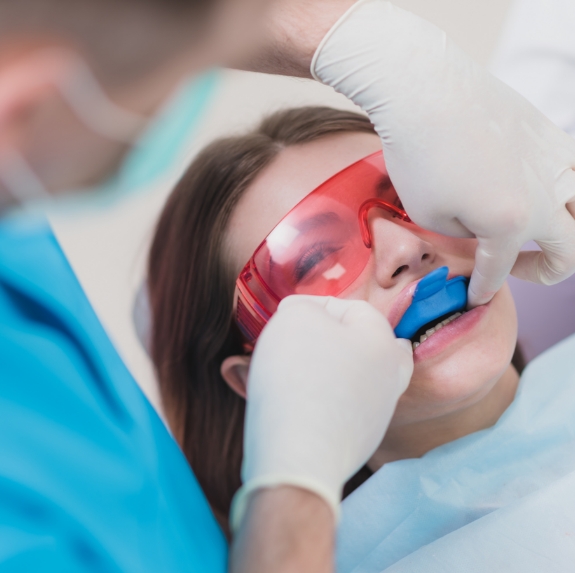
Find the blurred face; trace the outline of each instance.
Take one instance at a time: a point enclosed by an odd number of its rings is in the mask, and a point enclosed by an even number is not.
[[[422,342],[414,351],[415,370],[409,387],[400,400],[391,427],[432,419],[464,409],[485,397],[507,370],[515,347],[517,331],[515,308],[509,289],[506,284],[489,304],[466,313]],[[381,149],[380,139],[375,135],[358,133],[330,136],[314,142],[287,148],[260,174],[241,199],[233,214],[228,230],[227,241],[234,272],[238,273],[257,247],[281,219],[302,199],[326,179],[358,160]],[[449,266],[450,276],[470,276],[473,269],[476,243],[475,239],[456,239],[436,234],[397,219],[384,216],[376,208],[370,211],[369,223],[373,243],[369,261],[362,273],[339,297],[366,300],[387,317],[393,328],[397,325],[411,301],[412,295],[419,280],[437,267]]]
[[[74,59],[87,62],[100,89],[87,91],[80,103],[85,115],[96,117],[111,104],[140,118],[142,128],[183,79],[214,65],[224,65],[250,55],[257,41],[261,19],[270,0],[219,0],[200,22],[188,13],[186,18],[194,20],[186,24],[181,18],[162,13],[166,20],[156,19],[156,34],[145,35],[138,27],[139,18],[148,26],[144,12],[133,15],[136,23],[126,27],[118,46],[119,60],[126,54],[134,54],[142,60],[152,53],[162,54],[154,63],[147,66],[138,61],[132,62],[140,70],[131,76],[109,69],[113,64],[100,61],[89,49],[84,53],[64,39],[12,35],[9,39],[0,38],[0,86],[9,86],[10,90],[3,90],[0,107],[0,168],[16,151],[46,191],[52,193],[85,187],[99,183],[116,169],[141,129],[133,130],[132,137],[113,138],[94,130],[63,96],[59,86],[77,77]],[[0,178],[0,211],[11,202],[13,193],[6,189],[6,178]],[[54,49],[62,51],[62,59],[52,57],[48,66],[36,57]],[[109,51],[107,47],[97,45],[93,51]],[[14,162],[3,171],[14,171]],[[144,43],[142,50],[138,51],[135,46]]]

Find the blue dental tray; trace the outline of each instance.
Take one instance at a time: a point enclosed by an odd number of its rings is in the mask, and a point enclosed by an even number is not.
[[[462,275],[447,281],[448,267],[444,266],[434,270],[423,278],[418,284],[413,296],[412,302],[394,331],[397,337],[409,339],[415,335],[423,326],[445,315],[464,310],[467,304],[467,291],[468,279]]]

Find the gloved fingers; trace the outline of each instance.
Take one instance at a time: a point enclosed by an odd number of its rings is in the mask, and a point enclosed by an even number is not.
[[[284,312],[287,310],[301,309],[306,307],[306,305],[311,305],[307,307],[310,312],[321,309],[325,311],[325,315],[333,319],[338,322],[342,322],[345,315],[352,301],[328,296],[302,295],[290,295],[282,300],[278,307],[278,311]]]
[[[328,296],[302,295],[290,295],[282,300],[278,306],[278,312],[284,313],[287,311],[291,313],[304,313],[308,316],[323,317],[324,319],[331,320],[335,323],[340,323],[348,307],[350,301],[342,300]]]
[[[413,347],[411,341],[407,339],[401,338],[397,338],[396,341],[397,346],[402,350],[407,353],[408,353],[409,357],[413,355]]]
[[[517,258],[519,248],[511,247],[507,238],[497,239],[489,238],[485,239],[481,238],[476,249],[475,266],[472,274],[468,291],[468,305],[472,308],[489,302],[504,283],[512,268]]]
[[[353,324],[355,321],[355,317],[359,312],[368,313],[375,310],[369,305],[365,301],[355,300],[340,299],[328,296],[324,308],[329,314],[343,324]],[[366,304],[369,308],[365,309]]]
[[[575,218],[575,169],[567,167],[557,179],[555,189],[555,194],[557,201],[561,204],[565,204],[569,213]],[[570,138],[571,142],[575,141]]]
[[[308,295],[302,295],[294,294],[282,299],[278,306],[278,310],[284,310],[291,307],[298,306],[308,303],[321,307],[325,308],[327,303],[328,299],[333,297],[322,296]]]
[[[575,221],[570,211],[566,210],[554,219],[552,236],[543,240],[536,240],[537,244],[541,247],[542,251],[524,251],[520,253],[511,273],[515,277],[532,282],[547,285],[555,284],[571,276],[575,271]]]
[[[382,314],[366,301],[360,300],[341,299],[328,296],[298,295],[291,295],[281,301],[278,309],[284,310],[293,306],[307,303],[315,305],[322,308],[333,318],[339,322],[346,325],[351,325],[358,324],[365,328],[366,325],[372,325],[385,329],[386,332],[391,332],[391,328],[387,320]]]
[[[411,211],[408,212],[412,220],[416,225],[433,232],[449,236],[455,238],[474,238],[477,236],[462,222],[461,218],[451,215],[447,216],[443,216],[435,211],[425,211],[425,206],[418,206],[422,212],[411,216]],[[403,201],[404,205],[408,201]],[[399,190],[397,195],[400,195]]]
[[[387,320],[380,311],[364,300],[351,300],[332,298],[327,303],[325,308],[332,316],[337,317],[342,324],[348,326],[357,326],[363,329],[370,328],[382,329],[383,332],[392,334],[391,328]]]
[[[356,340],[368,340],[377,344],[383,344],[389,349],[393,344],[399,351],[394,353],[394,361],[397,366],[397,374],[399,385],[399,396],[408,388],[414,368],[412,344],[409,340],[396,338],[389,323],[382,313],[366,301],[360,300],[339,299],[334,297],[322,297],[307,295],[293,295],[284,299],[280,305],[283,309],[293,307],[297,304],[304,303],[314,304],[324,308],[327,313],[345,327],[352,329],[352,334]],[[284,305],[284,301],[289,301]]]
[[[358,329],[360,335],[364,335],[368,333],[378,332],[390,337],[390,339],[395,339],[390,325],[384,315],[367,302],[363,300],[345,299],[341,299],[333,297],[321,297],[326,301],[320,301],[327,313],[334,318],[344,326]]]
[[[409,386],[413,372],[414,367],[413,354],[413,350],[411,341],[399,338],[396,340],[396,344],[399,348],[399,356],[403,357],[399,359],[399,381],[400,385],[399,390],[399,395],[403,394]]]

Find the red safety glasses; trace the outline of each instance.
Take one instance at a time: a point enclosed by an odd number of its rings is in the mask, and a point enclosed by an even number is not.
[[[261,331],[283,298],[293,294],[308,294],[322,296],[338,296],[358,278],[366,266],[371,254],[371,235],[368,217],[371,210],[376,208],[379,216],[398,218],[410,222],[388,176],[382,152],[376,152],[339,172],[310,193],[281,220],[256,250],[241,272],[236,282],[237,295],[236,321],[247,342],[247,347],[253,347]]]

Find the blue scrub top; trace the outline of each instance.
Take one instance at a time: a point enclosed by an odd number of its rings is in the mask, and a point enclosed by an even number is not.
[[[168,573],[225,572],[227,560],[227,544],[183,455],[122,362],[96,316],[46,221],[0,224],[0,572],[109,572]]]

